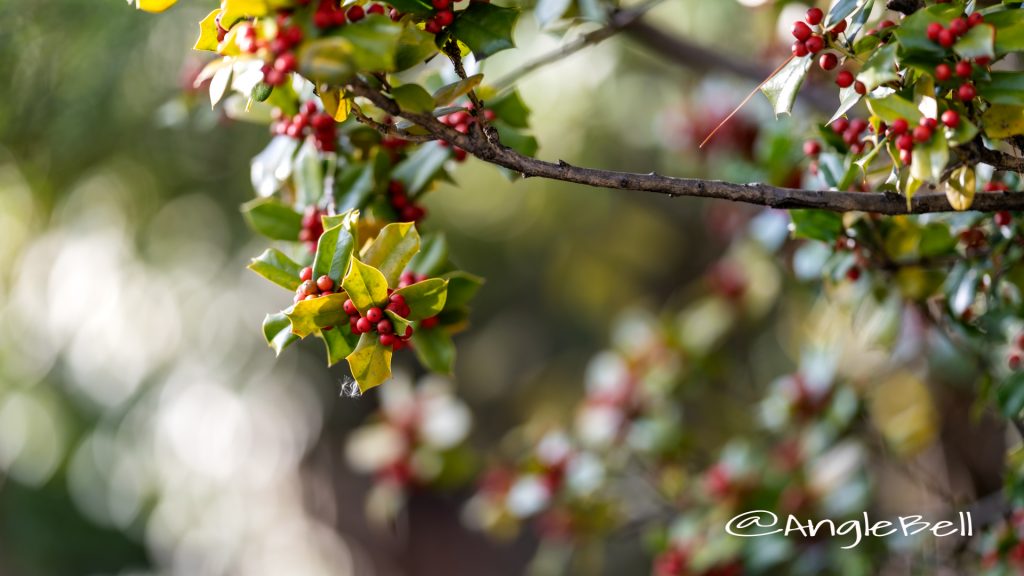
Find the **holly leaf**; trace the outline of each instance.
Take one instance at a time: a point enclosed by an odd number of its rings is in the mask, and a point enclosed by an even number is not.
[[[804,238],[818,240],[830,244],[834,243],[843,230],[842,215],[830,211],[807,209],[789,211],[792,222],[793,238]]]
[[[137,9],[152,13],[157,13],[165,11],[175,4],[176,4],[177,0],[128,0],[129,4],[135,3]]]
[[[431,14],[434,10],[433,6],[428,2],[421,0],[398,0],[393,2],[389,0],[389,4],[403,13],[422,14]]]
[[[431,95],[422,87],[417,84],[405,84],[391,88],[391,95],[398,104],[402,110],[410,112],[421,113],[426,113],[432,111],[434,107],[434,101]]]
[[[897,44],[890,43],[875,51],[865,64],[857,79],[866,85],[868,92],[883,84],[899,79],[896,69],[896,58]]]
[[[866,100],[869,110],[876,116],[890,124],[898,118],[905,118],[912,126],[917,124],[922,117],[921,113],[917,106],[912,102],[894,94],[884,98],[876,99],[870,99]]]
[[[375,189],[376,184],[372,165],[359,162],[347,164],[336,179],[335,189],[337,192],[336,203],[338,211],[345,211],[363,207]]]
[[[466,306],[476,295],[485,282],[483,278],[463,271],[454,271],[446,274],[441,277],[449,281],[445,305],[445,309],[452,309]]]
[[[222,0],[223,15],[221,19],[221,26],[226,29],[230,29],[233,25],[237,21],[247,17],[259,17],[267,15],[271,9],[267,0]]]
[[[344,303],[349,297],[343,293],[336,293],[307,300],[301,300],[285,313],[291,324],[291,332],[300,338],[304,338],[321,330],[328,327],[336,327],[340,328],[348,325],[349,317],[343,308]]]
[[[274,198],[258,198],[242,205],[242,212],[247,222],[253,230],[268,238],[275,240],[297,241],[302,228],[302,216],[289,206]]]
[[[383,274],[388,286],[393,286],[398,284],[401,274],[413,257],[420,250],[420,237],[413,223],[392,223],[384,227],[362,256],[363,262],[377,269]]]
[[[983,23],[975,26],[972,28],[954,44],[953,49],[960,57],[970,59],[982,57],[993,58],[995,55],[995,46],[996,30],[992,25]]]
[[[301,282],[299,276],[301,269],[300,265],[278,250],[273,248],[265,250],[260,256],[253,259],[247,267],[266,279],[290,291],[295,291]]]
[[[424,62],[433,55],[437,53],[437,48],[434,43],[434,36],[414,26],[406,26],[402,29],[395,57],[395,71],[401,71],[411,68]],[[424,8],[423,14],[430,14],[433,10],[432,6]],[[405,12],[410,11],[399,8],[399,10]],[[410,0],[416,4],[420,4],[414,0]]]
[[[391,362],[393,351],[391,347],[381,346],[375,334],[366,333],[361,336],[355,349],[347,358],[351,372],[363,394],[391,378]]]
[[[922,182],[929,181],[937,183],[941,180],[942,173],[948,163],[949,157],[948,143],[944,137],[938,135],[927,142],[915,145],[912,154],[912,162],[910,168],[911,177]]]
[[[268,344],[275,352],[279,356],[283,350],[300,338],[291,332],[291,323],[284,311],[278,313],[266,315],[262,325],[263,334]]]
[[[325,275],[331,278],[337,287],[348,270],[354,247],[354,239],[343,222],[324,231],[319,240],[313,264],[313,279]]]
[[[516,90],[513,90],[500,97],[487,101],[487,108],[491,109],[500,120],[511,127],[518,128],[525,128],[529,127],[529,119],[530,111]]]
[[[330,330],[321,331],[318,336],[324,342],[327,353],[328,367],[332,366],[340,362],[353,352],[358,343],[360,338],[352,333],[349,325],[345,323]]]
[[[209,13],[199,24],[200,34],[194,46],[194,50],[201,50],[217,52],[219,47],[218,32],[218,22],[223,10],[217,9]]]
[[[983,122],[986,135],[993,139],[1002,139],[1017,135],[1024,134],[1024,107],[1002,104],[994,104],[983,113]],[[965,123],[962,118],[961,124]]]
[[[407,316],[408,320],[416,321],[435,316],[441,312],[444,308],[447,296],[448,279],[434,278],[405,287],[394,292],[403,296],[411,313]]]
[[[491,55],[514,46],[512,34],[519,14],[518,10],[498,6],[482,2],[472,2],[468,8],[458,13],[454,23],[448,28],[451,34],[470,48],[477,60],[482,60]]]
[[[938,4],[918,10],[904,19],[893,34],[905,51],[931,57],[940,58],[945,57],[946,49],[927,38],[927,27],[931,24],[937,22],[945,27],[949,25],[950,21],[962,13],[963,6],[955,4]]]
[[[974,169],[968,166],[963,166],[953,172],[946,184],[946,194],[951,206],[958,211],[964,211],[970,208],[976,193],[976,179]]]
[[[434,107],[441,107],[452,103],[460,97],[467,94],[479,85],[483,79],[483,74],[476,74],[442,87],[435,91],[432,96]]]
[[[342,284],[344,289],[355,305],[363,315],[371,308],[385,302],[388,297],[388,284],[386,278],[379,270],[356,259],[352,259],[352,264]]]
[[[418,274],[429,276],[434,276],[441,272],[448,260],[448,247],[446,239],[443,233],[437,232],[422,237],[419,251],[412,259],[407,266],[408,269]]]
[[[998,31],[995,38],[995,52],[1000,55],[1012,52],[1019,52],[1024,51],[1024,11],[1017,9],[1007,9],[985,15],[985,24],[993,26]]]
[[[443,169],[445,163],[449,158],[449,149],[434,142],[422,145],[408,157],[397,165],[392,174],[392,178],[402,183],[408,194],[415,196],[425,189],[429,183],[433,181]]]
[[[1002,104],[1019,106],[1024,105],[1024,74],[1017,72],[992,72],[990,82],[979,84],[978,93],[987,100],[994,104]]]
[[[452,374],[456,351],[451,336],[443,330],[438,328],[417,331],[412,338],[412,346],[417,357],[422,364],[431,371],[447,375]]]
[[[792,57],[789,62],[768,79],[762,86],[760,90],[770,102],[776,116],[784,114],[790,114],[799,90],[810,67],[812,58],[806,57],[802,58]]]
[[[390,310],[385,310],[385,314],[391,322],[393,326],[393,333],[399,335],[404,335],[408,327],[412,326],[412,322],[406,319]]]

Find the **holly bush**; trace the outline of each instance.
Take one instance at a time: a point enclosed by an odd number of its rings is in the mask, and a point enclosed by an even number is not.
[[[640,528],[648,537],[656,574],[872,573],[908,544],[876,540],[852,551],[829,539],[732,539],[720,528],[735,512],[763,509],[840,519],[857,517],[872,500],[874,486],[864,468],[877,444],[899,456],[920,447],[936,419],[927,384],[957,371],[972,380],[977,412],[996,412],[1020,429],[1024,407],[1024,277],[1020,182],[1024,128],[1024,15],[1019,2],[837,0],[829,8],[809,6],[793,24],[790,54],[758,86],[776,115],[792,114],[798,101],[828,88],[828,110],[816,117],[798,108],[802,145],[789,135],[773,150],[746,151],[769,182],[756,184],[624,172],[539,160],[528,107],[515,88],[524,75],[634,25],[652,5],[542,0],[532,7],[534,18],[558,34],[582,22],[592,27],[550,54],[496,80],[487,73],[489,57],[513,47],[519,8],[482,1],[222,0],[199,24],[195,48],[212,56],[195,80],[230,119],[267,124],[271,137],[250,167],[256,198],[242,207],[250,227],[273,243],[248,268],[294,295],[263,321],[264,337],[277,354],[307,336],[323,340],[329,365],[345,360],[360,394],[389,380],[393,355],[409,347],[426,370],[451,375],[456,355],[452,335],[467,328],[470,304],[484,281],[451,262],[443,230],[433,229],[422,199],[470,156],[492,165],[507,178],[539,177],[599,187],[738,201],[772,208],[749,220],[723,261],[711,267],[688,301],[657,316],[629,316],[615,336],[615,347],[593,359],[575,426],[526,426],[490,464],[465,512],[471,525],[504,536],[531,522],[544,543],[538,563],[548,556],[579,561],[611,535]],[[792,291],[814,295],[810,326],[799,342],[801,365],[769,386],[744,436],[725,429],[720,451],[708,454],[696,428],[684,425],[684,405],[730,379],[728,336],[758,323]],[[465,469],[464,432],[437,441],[433,419],[463,421],[461,403],[429,386],[403,400],[406,410],[385,409],[366,436],[395,438],[404,447],[373,460],[373,443],[352,442],[349,457],[377,479],[389,504],[373,508],[392,516],[411,490],[450,484],[448,471]],[[1021,566],[1019,453],[1010,455],[1000,511],[980,525],[981,538],[946,553],[938,563],[1005,575]],[[713,149],[742,119],[728,114],[703,141]],[[172,9],[174,0],[129,0],[145,11]],[[972,506],[957,495],[951,505]]]

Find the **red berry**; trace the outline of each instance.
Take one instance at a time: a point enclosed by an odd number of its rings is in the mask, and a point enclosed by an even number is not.
[[[966,20],[962,17],[958,17],[951,21],[949,27],[949,31],[953,34],[957,36],[961,36],[965,34],[968,30],[968,24]]]
[[[809,140],[804,142],[803,147],[803,151],[806,156],[817,156],[821,151],[821,144],[817,141],[813,140]]]
[[[287,73],[295,70],[297,64],[297,60],[293,52],[285,52],[276,58],[274,62],[274,69],[284,73]]]
[[[396,293],[392,293],[389,298],[390,302],[399,305],[405,305],[405,299],[403,295]]]
[[[323,275],[317,279],[316,284],[318,288],[322,291],[328,291],[332,290],[334,285],[334,281],[330,277]]]
[[[358,322],[359,318],[352,316],[354,317],[350,317],[350,328],[352,333],[356,335],[362,334],[361,333],[358,327]]]
[[[861,272],[859,267],[853,266],[847,270],[846,275],[847,279],[852,282],[856,282],[860,277]]]
[[[889,20],[885,20],[881,21],[878,26],[878,30],[883,30],[887,28],[892,27],[896,25],[893,21]]]
[[[377,328],[378,333],[383,334],[391,334],[393,330],[392,323],[388,320],[385,319],[378,322],[376,329]]]
[[[983,67],[987,67],[991,62],[991,58],[987,56],[980,56],[974,59],[975,63],[976,64]]]
[[[366,317],[370,323],[377,323],[381,321],[383,317],[383,314],[380,308],[374,307],[367,310]]]
[[[901,163],[906,166],[910,166],[912,162],[912,149],[900,149],[899,154]]]
[[[379,343],[383,346],[387,347],[391,347],[395,345],[398,340],[394,335],[390,334],[381,334],[379,337]]]
[[[334,120],[330,114],[324,113],[314,115],[312,122],[313,129],[319,132],[327,131],[334,126]]]
[[[438,34],[441,30],[441,26],[435,19],[431,19],[426,22],[425,31],[432,34]]]
[[[820,8],[812,7],[806,12],[805,19],[809,25],[817,25],[821,23],[823,19],[824,15],[823,11]]]
[[[868,128],[869,125],[867,121],[861,118],[858,118],[851,121],[850,124],[849,129],[858,135]]]
[[[941,23],[933,22],[927,26],[926,32],[928,39],[934,42],[938,42],[940,34],[944,29]]]
[[[835,68],[838,64],[838,59],[836,55],[832,53],[823,53],[820,57],[818,62],[820,67],[825,71],[829,71]]]
[[[449,8],[451,4],[451,0],[433,0],[432,3],[433,7],[437,10],[445,10]]]
[[[974,85],[970,83],[965,83],[959,87],[957,93],[957,97],[964,102],[973,100],[976,96],[976,89]]]
[[[833,35],[837,35],[843,33],[847,28],[848,23],[845,19],[840,21],[828,31]]]
[[[791,32],[796,39],[800,41],[806,41],[812,34],[811,28],[805,23],[801,21],[798,21],[793,24]]]
[[[355,22],[362,20],[365,16],[365,12],[363,7],[359,5],[353,5],[347,10],[346,15],[348,21]]]
[[[438,325],[440,321],[437,316],[433,316],[425,319],[420,322],[420,326],[425,329],[430,329],[434,328]]]
[[[897,138],[895,143],[898,150],[905,151],[909,151],[913,149],[914,138],[909,134],[904,133]]]
[[[304,267],[300,272],[299,277],[301,281],[307,281],[312,279],[313,271],[312,267]]]
[[[351,316],[358,314],[358,310],[354,303],[351,299],[347,299],[343,305],[343,309],[345,313]]]
[[[1008,365],[1011,370],[1016,371],[1020,369],[1022,362],[1022,358],[1020,354],[1016,353],[1012,353],[1008,359]]]
[[[852,73],[846,70],[843,70],[838,73],[835,81],[838,86],[842,88],[847,88],[854,83],[854,77]]]
[[[938,127],[938,120],[934,118],[922,117],[919,122],[920,126],[925,126],[933,130]]]
[[[449,10],[445,10],[437,13],[434,17],[438,24],[443,27],[448,26],[452,24],[454,20],[454,13]]]
[[[949,80],[952,76],[952,69],[948,64],[942,63],[936,66],[934,76],[937,81],[942,82]]]
[[[960,119],[959,113],[954,110],[950,109],[942,113],[941,119],[943,124],[950,128],[955,128],[959,125]]]
[[[383,15],[385,12],[385,7],[381,4],[374,4],[370,6],[367,12],[368,14],[372,14]]]
[[[317,11],[319,12],[314,13],[313,22],[316,27],[321,29],[330,27],[334,22],[332,17],[330,13],[321,11]]]
[[[1002,211],[995,214],[994,219],[996,225],[1001,227],[1010,225],[1012,221],[1012,216],[1010,212]]]
[[[913,131],[913,138],[915,142],[922,143],[926,142],[931,139],[933,132],[929,126],[925,125],[920,125],[915,127]]]
[[[284,29],[282,34],[286,42],[292,47],[296,46],[302,42],[304,35],[302,28],[298,26],[291,26]]]
[[[410,326],[407,326],[403,336],[404,340],[410,338],[413,334],[413,328],[410,324]]]
[[[956,35],[948,29],[944,29],[939,33],[938,40],[939,45],[945,48],[952,47],[956,40]]]
[[[958,77],[965,78],[971,76],[972,72],[972,66],[970,62],[966,60],[962,60],[956,64],[955,68],[955,72]]]
[[[844,133],[848,128],[850,124],[848,119],[841,117],[833,122],[832,127],[833,131],[838,134]]]
[[[400,20],[402,16],[401,12],[399,12],[397,8],[392,8],[389,13],[389,17],[391,20],[396,22]]]
[[[823,49],[825,45],[824,41],[821,36],[813,35],[804,42],[805,46],[808,51],[812,54],[816,54]]]
[[[1017,336],[1016,342],[1016,346],[1019,348],[1024,349],[1024,333],[1022,333]]]
[[[909,125],[906,119],[902,118],[898,118],[893,121],[889,129],[893,134],[897,135],[901,135],[906,133],[909,128]]]
[[[794,56],[800,58],[807,56],[810,52],[807,48],[805,43],[801,41],[795,41],[791,47],[791,51]]]
[[[365,333],[371,331],[373,324],[367,317],[363,317],[358,319],[356,323],[356,327],[360,333]]]
[[[984,16],[978,12],[974,12],[968,17],[967,22],[968,26],[973,28],[984,21]]]
[[[867,89],[865,84],[860,81],[856,81],[854,85],[855,92],[858,94],[863,95],[867,93]]]

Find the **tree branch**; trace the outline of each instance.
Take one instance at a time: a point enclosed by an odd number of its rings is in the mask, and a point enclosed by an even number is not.
[[[932,192],[914,195],[908,212],[906,197],[893,193],[832,191],[782,188],[758,183],[741,184],[722,181],[671,177],[654,173],[640,174],[574,166],[562,161],[553,163],[522,155],[512,149],[490,142],[479,130],[464,134],[442,123],[429,114],[402,111],[396,102],[359,80],[352,80],[347,88],[352,94],[365,98],[392,116],[401,116],[425,129],[434,136],[461,148],[484,161],[510,169],[526,177],[539,177],[605,188],[652,192],[674,197],[681,196],[727,200],[781,209],[813,208],[838,212],[859,211],[883,214],[917,214],[953,211],[944,194]],[[975,197],[972,209],[978,211],[1024,211],[1024,193],[982,193]]]

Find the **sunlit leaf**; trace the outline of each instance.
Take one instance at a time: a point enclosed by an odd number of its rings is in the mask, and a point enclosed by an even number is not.
[[[200,34],[194,46],[195,50],[217,51],[219,43],[218,36],[218,21],[223,11],[217,8],[207,15],[199,24]]]
[[[266,249],[262,254],[251,261],[248,268],[270,281],[291,291],[296,290],[300,283],[299,274],[302,267],[277,249]]]
[[[300,338],[304,338],[326,327],[348,325],[349,317],[343,308],[344,303],[349,297],[343,293],[336,293],[305,300],[301,300],[285,313],[291,324],[291,331]]]
[[[337,287],[348,270],[355,244],[354,239],[344,224],[339,224],[324,231],[319,239],[313,265],[313,278],[316,279],[324,275],[330,277]]]
[[[479,85],[483,79],[483,74],[476,74],[442,87],[435,91],[432,96],[434,106],[439,107],[448,105],[452,103],[460,97],[468,93]]]
[[[268,344],[275,352],[279,356],[283,350],[300,338],[291,332],[291,323],[284,312],[280,312],[273,314],[269,314],[265,317],[262,327],[263,333]]]
[[[774,112],[777,116],[790,113],[794,104],[795,100],[810,67],[812,58],[798,58],[794,57],[784,66],[764,83],[760,90],[767,98],[771,104]]]
[[[384,303],[388,297],[388,284],[383,274],[375,268],[365,264],[354,258],[347,274],[345,277],[342,286],[359,310],[363,315],[369,309]]]
[[[275,240],[294,241],[298,239],[302,226],[301,222],[302,216],[291,207],[274,198],[259,198],[243,204],[242,209],[243,215],[252,229],[266,237]]]
[[[175,4],[176,4],[177,0],[129,0],[129,3],[135,3],[138,9],[148,12],[155,13],[163,12]]]
[[[962,211],[969,209],[975,196],[976,190],[976,180],[974,168],[967,166],[963,166],[953,172],[946,186],[946,194],[950,204],[955,210]]]
[[[983,113],[983,122],[986,135],[990,138],[997,139],[1002,139],[1017,135],[1024,134],[1024,106],[1020,106],[1001,104],[994,104]]]
[[[417,113],[427,113],[434,109],[434,101],[430,94],[422,87],[417,84],[405,84],[391,88],[391,95],[398,104],[402,110]]]
[[[391,348],[380,345],[376,334],[368,333],[362,335],[355,350],[347,358],[351,372],[363,394],[391,378],[391,360],[393,352]]]
[[[362,261],[380,271],[389,286],[397,285],[401,275],[410,261],[420,248],[420,237],[413,223],[391,223],[384,227],[362,257]]]
[[[444,308],[447,296],[448,280],[433,278],[405,287],[394,292],[402,295],[410,309],[407,319],[416,321],[435,316],[441,312]]]

